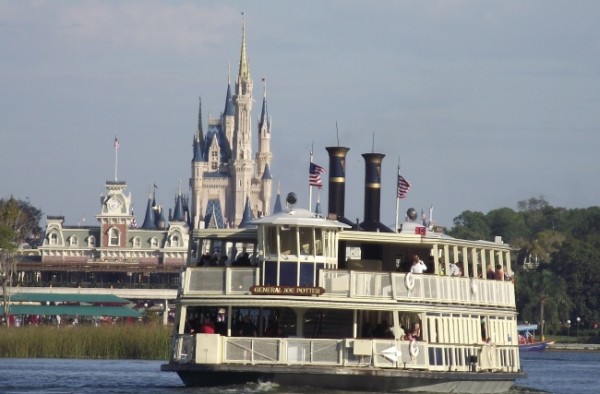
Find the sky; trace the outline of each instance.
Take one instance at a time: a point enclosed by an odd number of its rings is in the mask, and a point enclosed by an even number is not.
[[[96,225],[106,181],[115,180],[114,137],[119,137],[117,179],[127,183],[139,222],[143,215],[149,191],[156,183],[157,201],[171,208],[180,183],[185,194],[191,173],[192,141],[198,123],[198,101],[201,96],[204,127],[209,116],[217,117],[224,108],[229,64],[233,75],[237,74],[241,41],[242,11],[245,17],[248,58],[254,84],[253,137],[255,144],[263,89],[261,78],[266,78],[269,113],[272,118],[272,175],[283,196],[292,191],[298,195],[298,206],[308,207],[308,161],[313,145],[315,162],[328,168],[327,146],[348,146],[345,217],[363,219],[364,177],[363,153],[385,153],[382,168],[381,221],[390,226],[395,223],[397,168],[412,185],[407,197],[399,201],[400,218],[409,207],[428,212],[432,206],[434,223],[452,228],[454,218],[466,210],[484,212],[505,207],[516,209],[519,201],[542,196],[552,206],[570,208],[597,207],[600,195],[600,1],[507,0],[382,1],[323,0],[287,1],[53,1],[1,0],[0,5],[0,198],[12,197],[28,201],[47,215],[65,215],[65,224]],[[313,193],[313,207],[319,194],[324,210],[327,206],[327,180],[323,189]]]

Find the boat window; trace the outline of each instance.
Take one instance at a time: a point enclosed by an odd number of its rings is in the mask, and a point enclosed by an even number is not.
[[[296,286],[297,284],[298,262],[280,262],[280,276],[279,285],[284,286]]]
[[[323,310],[317,309],[308,309],[304,316],[304,325],[303,336],[307,338],[353,338],[354,314],[352,310],[333,310],[327,309]]]
[[[264,236],[265,254],[266,256],[275,255],[277,254],[277,244],[276,231],[276,227],[272,226],[266,226],[264,229]]]
[[[264,285],[269,285],[273,286],[278,284],[277,279],[277,262],[273,261],[266,261],[263,263],[264,281]]]
[[[300,249],[300,253],[303,255],[313,255],[313,245],[312,228],[300,227],[299,229]]]
[[[280,254],[287,256],[288,255],[297,255],[296,248],[297,243],[296,236],[296,230],[294,227],[286,226],[279,226],[280,250]]]
[[[316,227],[315,232],[315,255],[318,256],[323,256],[323,233],[322,229]]]
[[[300,263],[300,281],[299,286],[315,286],[315,280],[314,276],[315,272],[315,265],[312,263]]]

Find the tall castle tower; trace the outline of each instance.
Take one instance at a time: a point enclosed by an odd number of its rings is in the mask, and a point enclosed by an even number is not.
[[[271,124],[267,110],[266,82],[263,95],[262,112],[258,122],[258,150],[254,158],[252,146],[252,120],[253,86],[246,50],[246,28],[244,20],[242,27],[242,39],[238,73],[235,84],[235,94],[232,95],[229,76],[224,110],[219,118],[209,118],[206,136],[203,128],[200,103],[198,128],[193,141],[193,154],[190,183],[192,191],[191,210],[193,228],[212,227],[238,227],[244,218],[244,210],[251,209],[250,215],[254,218],[268,214],[271,203],[272,189],[271,165],[272,155],[270,150]]]

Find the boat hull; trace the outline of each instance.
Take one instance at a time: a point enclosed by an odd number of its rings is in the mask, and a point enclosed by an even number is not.
[[[161,366],[161,371],[176,371],[186,386],[217,386],[243,384],[254,382],[271,382],[286,386],[306,386],[325,389],[378,392],[403,392],[410,391],[478,393],[503,393],[508,391],[516,379],[526,377],[525,373],[463,372],[439,372],[408,370],[396,370],[369,368],[289,366],[215,365],[181,364],[172,363]]]
[[[554,343],[554,341],[544,341],[542,342],[538,342],[523,344],[519,345],[519,351],[522,352],[541,352],[545,351],[546,347]]]

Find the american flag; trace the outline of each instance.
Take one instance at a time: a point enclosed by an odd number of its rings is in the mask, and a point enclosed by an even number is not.
[[[311,186],[315,186],[321,188],[323,187],[323,185],[320,174],[325,173],[326,171],[323,167],[311,162],[310,164],[309,171],[309,185]]]
[[[119,149],[120,143],[119,139],[117,138],[119,137],[115,137],[114,142],[114,147],[115,149]]]
[[[401,199],[407,197],[407,194],[411,186],[411,184],[403,177],[399,174],[398,175],[397,196],[397,197]]]
[[[138,226],[135,216],[133,216],[134,214],[132,210],[132,220],[130,224],[130,228],[138,228]]]

